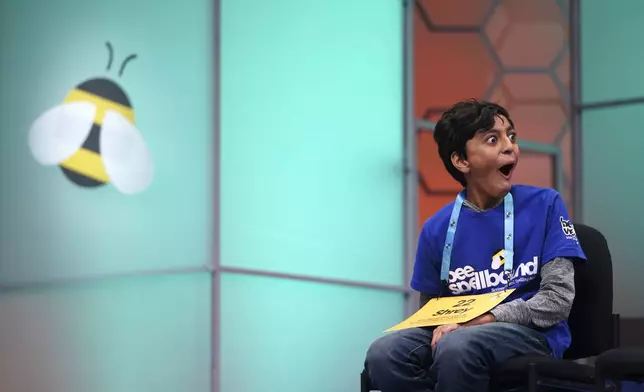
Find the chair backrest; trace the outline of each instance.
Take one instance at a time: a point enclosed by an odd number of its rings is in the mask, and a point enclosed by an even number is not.
[[[578,223],[574,225],[577,237],[587,258],[587,262],[575,262],[575,282],[576,294],[568,321],[572,337],[572,343],[569,349],[565,352],[564,357],[568,359],[575,359],[591,357],[615,346],[613,326],[613,275],[611,254],[605,237],[597,229]]]

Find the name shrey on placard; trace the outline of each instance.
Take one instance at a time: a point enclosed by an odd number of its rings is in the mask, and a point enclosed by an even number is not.
[[[427,302],[424,306],[411,316],[402,322],[384,331],[386,332],[417,327],[422,327],[435,326],[453,323],[462,323],[467,322],[489,311],[495,307],[508,297],[516,289],[509,289],[501,291],[476,295],[447,297],[435,298]]]

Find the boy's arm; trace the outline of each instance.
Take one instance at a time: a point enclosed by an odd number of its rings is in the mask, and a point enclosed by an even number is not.
[[[542,328],[550,328],[568,317],[575,295],[573,262],[565,258],[556,258],[543,266],[541,272],[541,282],[539,291],[532,297],[526,301],[519,299],[499,305],[487,314],[480,316],[473,320],[462,325],[471,326],[495,322],[507,322]],[[419,307],[424,306],[428,301],[436,296],[421,293]]]
[[[541,281],[539,290],[534,296],[527,300],[518,299],[499,305],[490,312],[498,322],[507,322],[542,328],[549,328],[566,319],[569,315],[575,295],[574,274],[573,262],[566,258],[559,257],[543,265],[541,272]]]
[[[518,299],[501,305],[491,311],[497,321],[509,322],[541,328],[549,328],[568,318],[575,295],[573,259],[583,262],[586,258],[581,248],[561,195],[553,190],[551,203],[546,218],[546,231],[542,254],[542,260],[547,262],[541,266],[541,281],[539,291],[532,297],[527,300]]]

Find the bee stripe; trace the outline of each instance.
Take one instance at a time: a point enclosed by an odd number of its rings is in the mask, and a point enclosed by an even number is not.
[[[94,103],[97,109],[96,116],[94,123],[101,125],[107,110],[112,110],[121,114],[132,123],[134,123],[134,110],[110,100],[108,100],[97,95],[89,93],[85,91],[77,89],[73,89],[63,101],[66,102],[88,101]]]
[[[72,156],[60,164],[60,166],[77,173],[83,175],[101,182],[108,183],[109,181],[109,177],[102,162],[100,155],[94,152],[81,148]]]

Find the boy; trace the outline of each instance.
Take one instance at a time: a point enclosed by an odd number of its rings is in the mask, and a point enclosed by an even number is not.
[[[570,333],[566,322],[575,295],[573,260],[585,259],[561,197],[555,190],[528,186],[511,185],[511,178],[519,158],[519,148],[513,122],[505,108],[492,103],[469,100],[456,104],[442,115],[433,132],[438,151],[446,169],[464,188],[455,201],[444,207],[425,222],[420,235],[411,287],[421,293],[421,307],[431,298],[450,296],[483,294],[513,288],[514,292],[499,305],[483,315],[463,324],[448,324],[435,327],[405,329],[387,334],[375,341],[368,350],[365,365],[374,388],[386,392],[482,392],[488,389],[490,367],[518,355],[551,355],[559,359],[570,344]]]

